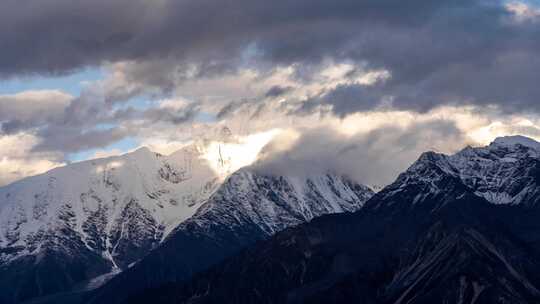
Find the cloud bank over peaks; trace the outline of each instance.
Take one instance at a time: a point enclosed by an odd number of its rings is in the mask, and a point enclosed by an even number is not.
[[[47,160],[51,166],[66,163],[73,154],[107,155],[146,145],[156,150],[171,152],[191,141],[204,137],[226,124],[234,135],[244,138],[276,129],[295,130],[284,143],[276,139],[266,150],[264,161],[271,170],[294,169],[299,173],[311,169],[308,164],[314,162],[373,183],[384,183],[425,149],[452,150],[470,143],[485,143],[500,135],[519,134],[540,137],[540,88],[537,84],[540,68],[540,35],[539,8],[534,2],[469,0],[438,1],[322,0],[275,1],[249,0],[222,1],[208,0],[114,0],[78,1],[64,0],[30,1],[5,0],[0,3],[0,79],[32,79],[77,73],[88,67],[103,70],[103,77],[85,85],[80,94],[66,94],[62,87],[0,95],[0,140],[30,137],[19,144],[25,146],[17,160],[12,154],[0,152],[4,163],[21,163],[26,159]],[[31,172],[22,167],[14,176],[23,176]],[[290,165],[276,164],[278,158]],[[394,162],[390,152],[399,155]],[[377,173],[376,165],[384,166]],[[128,146],[117,146],[130,141]]]
[[[123,73],[112,77],[128,86],[110,86],[107,98],[110,102],[126,100],[143,92],[173,92],[183,83],[192,79],[225,77],[246,68],[261,73],[291,66],[299,67],[297,76],[308,80],[315,68],[328,60],[352,63],[356,67],[387,71],[392,77],[374,86],[340,86],[320,101],[331,106],[339,116],[374,108],[389,99],[396,108],[425,112],[442,105],[495,105],[508,112],[538,111],[539,89],[535,82],[540,63],[538,58],[540,23],[536,22],[539,9],[531,3],[475,0],[441,1],[416,0],[412,1],[339,0],[330,2],[321,0],[279,1],[238,0],[233,2],[206,0],[172,1],[125,0],[80,2],[57,0],[40,3],[6,0],[0,6],[0,76],[9,78],[30,75],[55,75],[69,73],[88,66],[112,65]]]
[[[361,183],[369,185],[386,185],[405,169],[423,152],[435,146],[446,151],[455,151],[463,147],[465,139],[461,131],[451,121],[429,121],[410,125],[405,128],[393,127],[383,127],[364,133],[348,135],[330,128],[316,128],[300,133],[295,133],[278,136],[262,151],[259,161],[253,165],[255,169],[268,174],[300,176],[304,177],[329,172],[345,175]]]

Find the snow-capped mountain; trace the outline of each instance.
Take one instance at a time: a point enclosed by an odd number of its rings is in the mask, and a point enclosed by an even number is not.
[[[199,145],[192,145],[167,156],[161,155],[144,148],[125,155],[74,163],[0,188],[0,289],[11,291],[0,294],[0,302],[8,303],[26,298],[69,289],[79,282],[118,269],[124,269],[145,255],[165,238],[171,230],[184,220],[191,217],[222,183],[228,173],[227,150],[219,151],[220,158],[214,160],[203,157],[206,152]]]
[[[98,291],[92,303],[120,303],[127,297],[144,289],[171,282],[184,280],[257,241],[265,239],[286,228],[306,222],[325,214],[352,212],[360,209],[367,200],[373,195],[373,191],[344,177],[328,174],[306,177],[298,177],[265,175],[250,168],[245,168],[234,173],[198,211],[194,216],[180,224],[167,238],[163,244],[134,266],[119,275]]]
[[[496,303],[540,303],[540,207],[537,203],[537,194],[513,195],[533,190],[536,182],[536,143],[520,138],[503,138],[484,148],[468,148],[451,157],[427,152],[392,184],[373,196],[359,212],[324,216],[305,224],[283,231],[198,275],[189,281],[165,285],[130,298],[129,303],[183,303],[394,303],[398,304],[459,303],[481,304]],[[524,170],[514,171],[508,163]],[[485,194],[489,193],[501,193],[499,197]],[[512,197],[504,201],[494,198]],[[528,171],[525,164],[533,166]]]
[[[131,237],[139,238],[141,242],[159,242],[166,233],[168,228],[189,217],[195,212],[199,204],[207,198],[219,184],[219,177],[214,175],[213,171],[188,150],[182,150],[169,157],[158,155],[144,147],[134,152],[121,156],[82,162],[53,170],[43,175],[28,178],[0,189],[0,247],[5,248],[12,248],[17,254],[1,256],[4,262],[22,255],[33,253],[41,245],[40,240],[47,241],[48,233],[56,233],[62,228],[67,228],[78,234],[86,247],[101,254],[114,265],[125,266],[123,244]],[[153,235],[137,235],[137,224],[148,225],[142,231],[153,231]]]
[[[187,222],[180,225],[175,232],[184,229],[187,225],[192,224],[201,227],[209,227],[216,224],[231,227],[244,225],[248,222],[254,224],[266,235],[271,235],[285,228],[309,221],[316,217],[326,214],[358,211],[373,194],[372,190],[367,187],[358,184],[344,177],[331,174],[312,176],[307,178],[297,177],[263,175],[245,168],[232,175],[207,204],[203,205],[197,213]]]
[[[446,176],[452,176],[459,179],[476,194],[495,204],[537,204],[540,200],[540,143],[528,138],[520,136],[500,137],[486,147],[468,147],[453,155],[446,155],[433,152],[427,152],[422,155],[419,160],[398,178],[397,184],[402,185],[408,183],[425,183],[433,185],[440,179]],[[432,192],[445,190],[432,188]],[[416,200],[422,199],[418,196]]]
[[[142,150],[126,156],[135,158],[132,165],[114,166],[113,177],[131,182],[118,188],[137,195],[139,211],[131,212],[130,199],[107,220],[106,233],[105,245],[123,238],[109,237],[117,219],[136,218],[116,234],[132,236],[125,256],[133,262],[141,258],[128,256],[146,244],[139,239],[152,240],[146,248],[157,247],[135,264],[122,259],[119,251],[96,250],[91,236],[81,220],[87,195],[80,196],[80,207],[67,209],[55,198],[45,214],[60,214],[43,221],[55,234],[38,233],[38,240],[45,240],[32,252],[45,254],[28,254],[20,247],[9,245],[0,250],[2,258],[0,286],[17,286],[12,295],[26,293],[28,286],[38,290],[61,289],[82,277],[89,278],[111,270],[115,264],[125,270],[105,285],[88,295],[92,303],[153,302],[169,303],[187,301],[200,303],[231,302],[348,302],[355,298],[374,303],[430,303],[443,301],[470,303],[492,303],[500,300],[510,303],[525,303],[540,300],[540,241],[539,207],[540,143],[524,137],[497,138],[487,147],[468,147],[453,155],[426,152],[393,183],[377,193],[346,178],[331,174],[301,177],[267,175],[253,168],[241,169],[220,183],[225,175],[214,169],[216,164],[201,161],[190,170],[185,170],[194,151],[186,150],[170,156],[161,156]],[[33,216],[40,213],[38,208],[22,209],[28,220],[16,225],[16,208],[1,209],[0,214],[5,231],[18,231],[19,235],[35,235],[27,232],[38,226]],[[137,154],[148,154],[156,160],[156,165],[131,169],[151,162],[135,159]],[[185,179],[183,172],[208,172],[200,178]],[[33,280],[31,284],[15,275],[23,268]],[[228,163],[222,150],[218,149],[217,165],[223,166]],[[52,270],[62,270],[62,278],[44,279]],[[110,184],[100,169],[104,190]],[[143,182],[130,187],[137,173]],[[183,184],[188,186],[175,192],[167,187],[179,187]],[[3,243],[9,241],[10,233],[3,233]],[[149,195],[147,189],[153,189],[161,195]],[[238,269],[242,269],[243,277],[237,277]],[[113,195],[101,200],[112,201]],[[22,205],[11,202],[5,206]],[[168,202],[171,206],[157,206]],[[179,201],[178,195],[187,195]]]

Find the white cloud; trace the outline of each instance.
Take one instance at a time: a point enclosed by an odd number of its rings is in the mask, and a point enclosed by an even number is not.
[[[209,160],[209,164],[211,165],[213,170],[223,177],[243,167],[248,166],[256,161],[261,150],[275,137],[283,131],[278,129],[274,129],[264,132],[251,134],[247,136],[235,138],[235,140],[227,142],[215,141],[210,142],[205,146],[203,151],[205,159]]]
[[[63,165],[64,164],[56,160],[59,155],[38,153],[34,153],[30,150],[40,141],[35,136],[28,134],[19,134],[15,135],[0,136],[0,147],[3,147],[0,151],[0,186],[17,180],[24,177],[43,173],[53,168]]]
[[[404,155],[393,162],[379,162],[386,177],[409,164],[420,151],[429,149],[450,153],[468,144],[475,145],[487,144],[497,136],[513,134],[521,134],[540,139],[540,118],[535,116],[499,114],[496,108],[467,106],[439,107],[423,113],[388,108],[356,113],[339,118],[322,108],[311,113],[295,113],[300,101],[341,85],[353,84],[372,85],[380,81],[385,81],[392,76],[390,72],[382,70],[367,70],[347,63],[325,62],[311,77],[304,79],[299,76],[302,67],[294,65],[277,68],[265,74],[247,69],[226,76],[190,79],[177,83],[170,97],[163,99],[161,94],[150,107],[178,113],[193,103],[200,105],[203,112],[216,114],[231,101],[237,102],[229,114],[214,122],[189,121],[173,124],[165,120],[155,119],[151,121],[140,115],[111,121],[142,145],[162,154],[170,154],[197,140],[206,140],[207,157],[214,159],[220,131],[225,126],[231,129],[235,139],[225,145],[238,156],[232,167],[236,168],[253,162],[262,146],[275,136],[279,136],[279,147],[273,146],[273,152],[285,153],[304,134],[323,129],[332,130],[334,135],[350,144],[368,144],[374,147],[365,147],[374,153],[382,153],[386,147],[391,151]],[[0,145],[5,148],[0,153],[1,166],[0,184],[26,176],[36,174],[62,164],[62,155],[35,153],[31,149],[41,141],[36,134],[21,133],[16,136],[0,136]],[[29,120],[39,120],[44,115],[61,115],[74,97],[59,91],[32,91],[0,97],[0,121],[3,116]],[[113,80],[108,88],[104,79],[88,86],[97,97],[108,91],[127,83],[125,93],[129,95],[142,89],[123,72],[127,65],[117,64],[107,79]],[[415,126],[432,126],[436,122],[451,123],[462,135],[445,141],[445,129],[428,130],[409,140],[422,140],[426,142],[402,146],[396,150],[391,141],[399,140],[403,130],[414,130]],[[89,108],[79,119],[86,123],[85,118],[93,113],[104,114],[104,123],[114,116],[115,108],[91,96],[84,105]],[[376,133],[382,130],[392,130],[392,135],[376,141],[364,141],[365,136]],[[127,152],[116,149],[96,151],[90,158],[106,157]],[[273,96],[265,97],[268,90],[276,86],[291,88]],[[349,166],[364,166],[365,162],[350,162]],[[96,117],[89,117],[90,125],[94,121]],[[276,129],[287,130],[273,134]],[[316,147],[321,154],[325,148]],[[342,140],[339,145],[347,146]]]
[[[165,99],[158,102],[160,108],[175,110],[181,110],[185,108],[191,101],[181,97],[178,97],[170,99]]]
[[[506,4],[506,8],[509,12],[513,14],[514,20],[518,22],[531,21],[536,21],[540,19],[540,8],[535,7],[530,4],[522,2],[514,1]]]

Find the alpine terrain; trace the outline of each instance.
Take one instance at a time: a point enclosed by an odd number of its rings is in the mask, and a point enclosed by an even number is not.
[[[0,188],[0,291],[0,303],[17,303],[26,299],[71,289],[75,287],[85,288],[83,282],[108,273],[102,279],[127,268],[154,248],[180,223],[193,215],[196,211],[216,190],[225,178],[228,164],[222,159],[212,162],[202,157],[203,152],[194,144],[168,156],[161,155],[144,148],[125,155],[76,163],[52,170],[44,174],[24,179]],[[221,167],[221,171],[213,170],[215,166]],[[228,155],[223,151],[225,160]]]
[[[285,228],[298,225],[325,214],[352,212],[359,210],[373,194],[371,190],[344,177],[331,174],[324,174],[307,177],[280,176],[266,175],[251,168],[244,168],[231,175],[226,181],[198,211],[195,215],[179,225],[160,246],[131,268],[122,273],[98,290],[92,298],[91,303],[122,303],[130,296],[148,288],[156,287],[168,283],[180,282],[247,247],[258,241],[266,239]]]
[[[206,151],[208,146],[194,144],[167,156],[152,152],[145,147],[125,155],[74,163],[0,188],[0,277],[0,303],[71,303],[93,299],[97,303],[111,303],[122,300],[141,289],[186,279],[259,240],[265,239],[288,227],[298,225],[325,214],[357,211],[373,195],[373,191],[344,177],[328,173],[310,177],[272,176],[248,167],[233,173],[235,154],[225,146],[215,145],[216,151]]]
[[[284,231],[197,275],[191,280],[144,291],[129,299],[128,303],[183,303],[471,303],[540,303],[540,206],[538,202],[540,174],[539,143],[523,137],[498,138],[490,146],[479,148],[467,148],[451,156],[430,152],[425,153],[393,183],[372,197],[359,212],[324,216],[307,223]]]

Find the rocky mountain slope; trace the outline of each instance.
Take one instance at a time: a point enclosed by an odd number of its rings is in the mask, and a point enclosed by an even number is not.
[[[197,146],[190,146],[168,156],[161,155],[144,148],[125,155],[76,163],[52,170],[44,174],[28,178],[0,188],[0,279],[0,303],[11,303],[34,297],[69,289],[83,281],[107,273],[125,269],[145,255],[162,241],[174,227],[194,214],[204,201],[214,193],[226,176],[212,168],[220,165],[226,173],[227,162],[215,159],[216,165],[204,158]]]
[[[144,303],[150,299],[155,303],[346,303],[358,301],[364,303],[540,303],[540,208],[537,204],[538,174],[540,167],[537,157],[537,143],[521,138],[503,138],[484,148],[468,148],[452,156],[430,153],[425,154],[393,183],[374,196],[356,213],[324,216],[313,221],[279,233],[266,242],[262,242],[196,276],[188,282],[164,285],[158,288],[144,291],[130,299],[125,303]]]
[[[438,179],[448,175],[456,177],[476,194],[495,204],[537,204],[540,199],[539,185],[540,171],[538,171],[538,164],[540,160],[540,143],[528,138],[519,136],[498,138],[488,146],[476,148],[468,147],[453,155],[447,155],[430,152],[424,153],[419,160],[404,174],[400,177],[399,184],[411,182],[416,183],[421,180],[427,183],[433,183]],[[429,170],[435,165],[437,170]],[[437,192],[445,189],[432,189]]]
[[[180,224],[168,237],[163,244],[138,263],[113,279],[94,294],[91,303],[119,303],[124,301],[127,297],[144,289],[158,286],[165,283],[182,281],[246,247],[256,242],[267,238],[279,231],[311,220],[324,214],[352,212],[360,209],[374,193],[368,188],[355,183],[344,177],[328,174],[305,178],[265,175],[247,168],[241,170],[230,176],[220,188],[197,212],[194,216]]]

